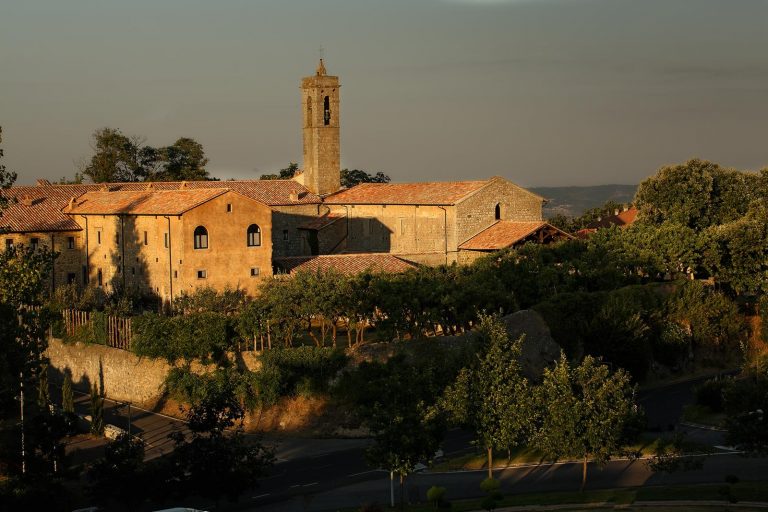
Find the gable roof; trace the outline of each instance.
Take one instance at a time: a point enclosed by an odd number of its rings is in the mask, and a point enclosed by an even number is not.
[[[401,273],[418,266],[416,264],[387,253],[352,253],[348,254],[324,255],[301,257],[286,257],[274,259],[275,265],[285,272],[294,273],[302,271],[309,272],[319,272],[333,270],[345,275],[353,275],[368,271],[375,273]]]
[[[406,183],[363,183],[351,188],[337,192],[326,197],[324,202],[330,204],[390,204],[413,205],[452,205],[488,184],[490,180],[477,181]]]
[[[310,192],[302,185],[293,180],[198,181],[180,182],[142,182],[94,184],[53,185],[44,180],[39,180],[37,186],[20,186],[0,191],[0,195],[12,201],[0,217],[0,226],[14,232],[76,231],[81,229],[77,222],[62,211],[73,197],[78,197],[86,193],[100,191],[105,187],[111,192],[129,191],[168,190],[229,189],[270,206],[278,206],[308,204],[317,204],[322,202],[320,197]]]
[[[587,229],[591,229],[606,228],[615,225],[624,228],[635,222],[638,213],[638,209],[634,207],[631,207],[614,215],[606,217],[591,223],[587,226]]]
[[[459,246],[459,249],[466,250],[473,250],[492,251],[499,250],[510,247],[545,228],[557,233],[557,235],[566,238],[573,238],[572,236],[553,226],[543,221],[520,222],[512,221],[497,221],[492,225],[471,238]]]
[[[79,215],[100,214],[104,215],[119,214],[148,215],[179,215],[229,191],[226,187],[215,189],[154,190],[132,191],[90,191],[80,196],[64,209],[64,213]]]

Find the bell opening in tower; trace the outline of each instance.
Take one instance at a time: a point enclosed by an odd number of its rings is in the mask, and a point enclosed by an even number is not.
[[[330,111],[330,107],[329,96],[325,96],[324,101],[324,125],[329,125],[330,123],[331,114]]]

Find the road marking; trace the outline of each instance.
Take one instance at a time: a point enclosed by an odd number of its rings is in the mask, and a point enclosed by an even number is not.
[[[296,484],[294,485],[289,486],[292,488],[299,487],[303,484]]]
[[[269,493],[265,493],[257,496],[253,496],[252,499],[257,499],[271,495]]]
[[[317,485],[320,483],[318,482],[315,482],[311,483],[303,485],[303,487],[305,487]]]
[[[348,474],[347,476],[350,477],[357,476],[370,473],[377,472],[387,472],[386,470],[378,469],[373,469],[375,470],[370,470],[352,474]]]

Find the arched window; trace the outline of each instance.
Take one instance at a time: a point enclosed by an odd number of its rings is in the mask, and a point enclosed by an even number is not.
[[[208,233],[206,228],[202,226],[198,226],[194,231],[194,249],[208,249]]]
[[[261,245],[261,232],[259,226],[255,224],[253,224],[248,227],[247,232],[247,247],[256,247]]]
[[[329,96],[325,96],[324,99],[324,125],[329,125],[330,123],[331,116],[330,107]]]
[[[500,220],[501,218],[501,206],[498,202],[495,207],[495,218],[496,220]]]

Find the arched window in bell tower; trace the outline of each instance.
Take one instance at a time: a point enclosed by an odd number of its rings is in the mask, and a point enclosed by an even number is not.
[[[313,113],[312,106],[312,98],[308,96],[307,101],[307,124],[311,127],[313,123],[312,120],[312,111]]]
[[[331,117],[330,106],[329,96],[325,96],[324,99],[324,125],[329,125]]]
[[[497,203],[495,207],[495,218],[496,220],[500,220],[501,218],[501,207],[500,203]]]

